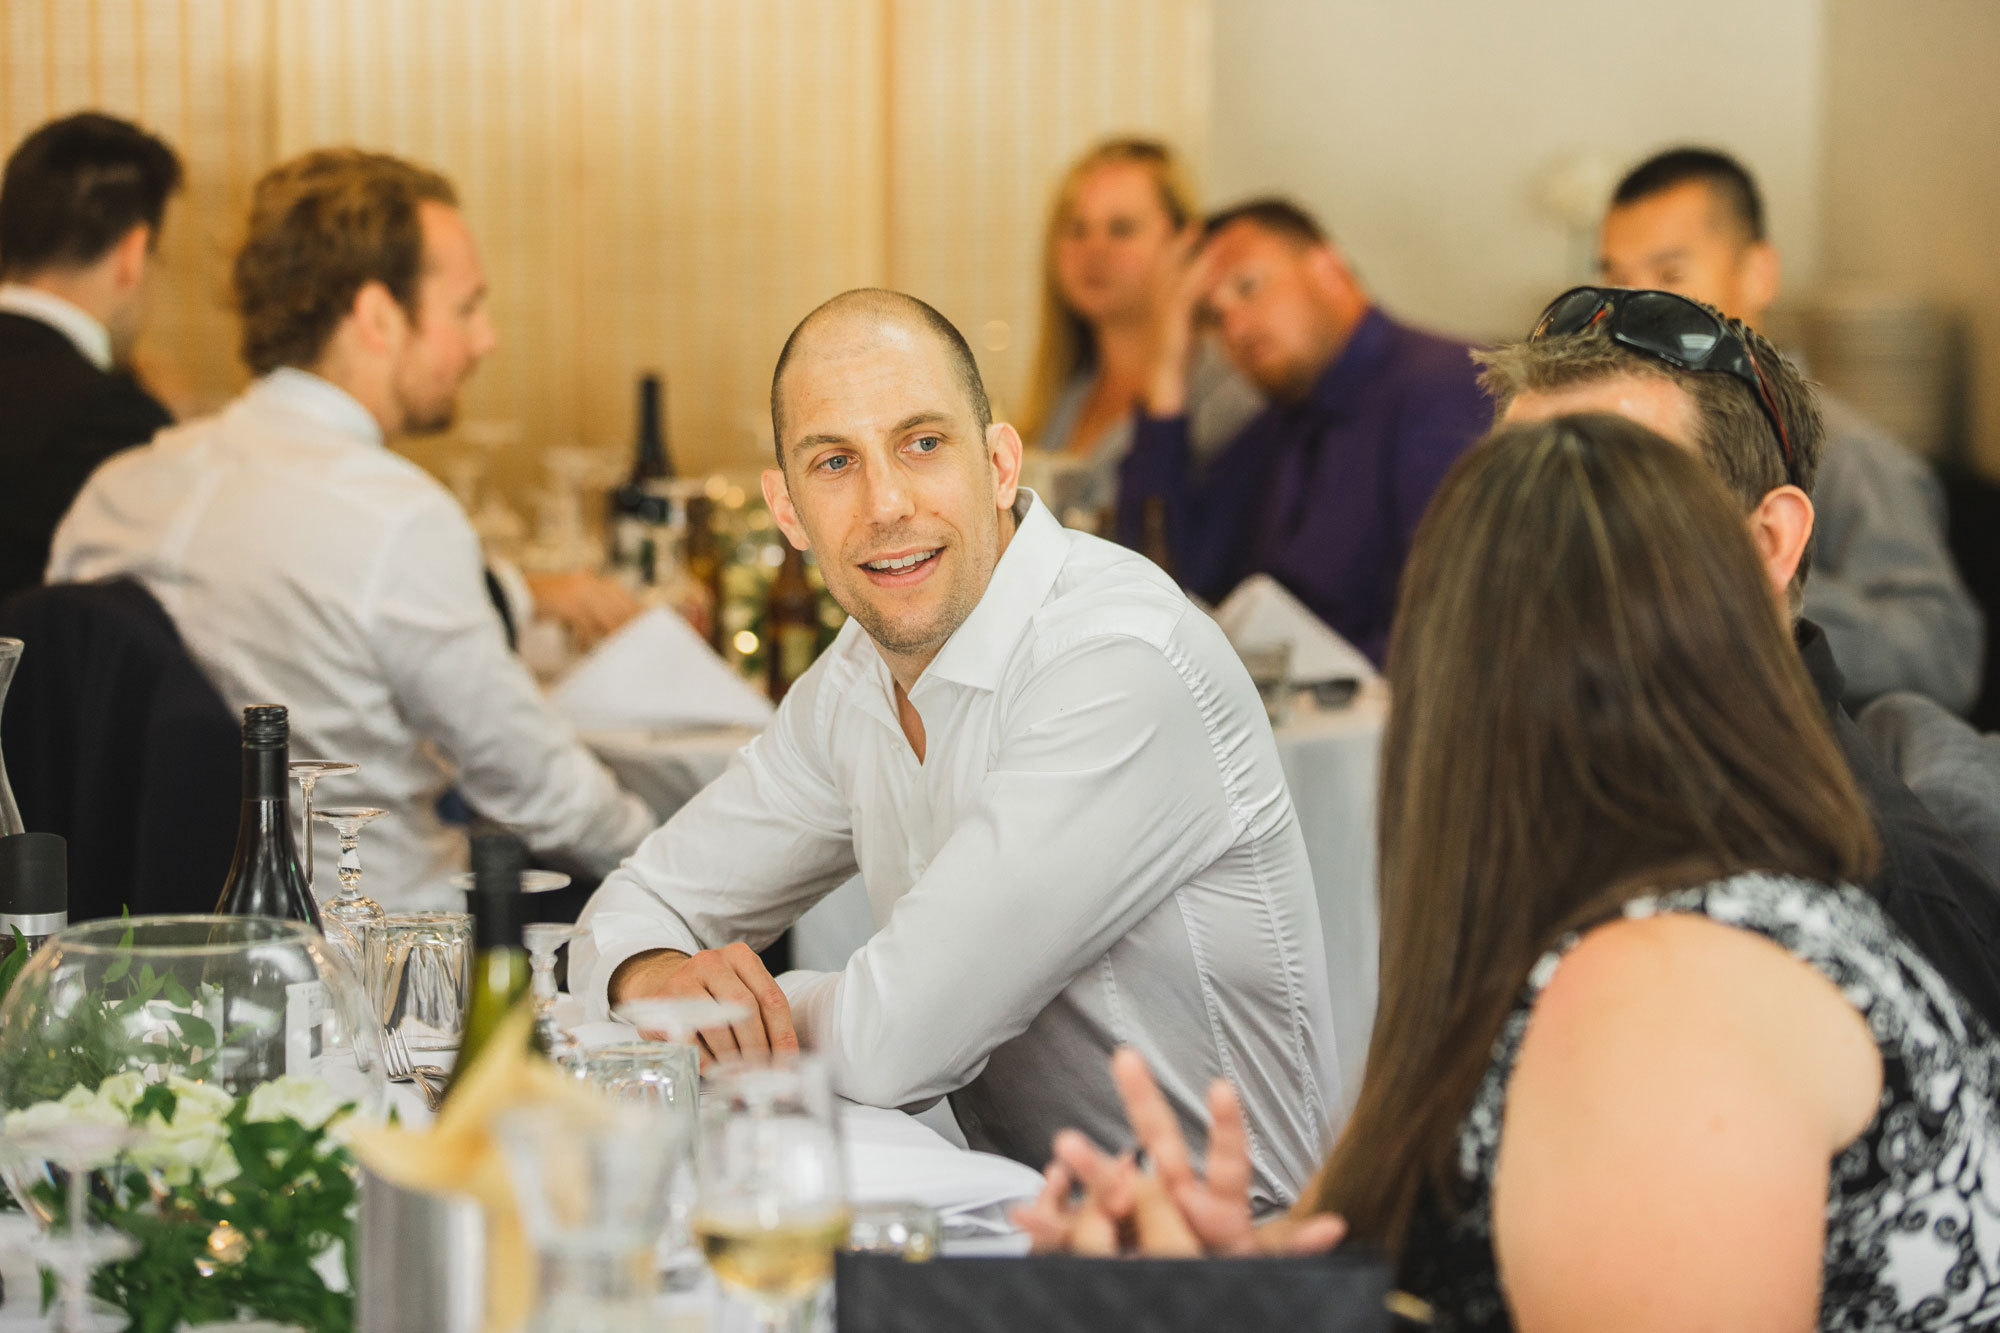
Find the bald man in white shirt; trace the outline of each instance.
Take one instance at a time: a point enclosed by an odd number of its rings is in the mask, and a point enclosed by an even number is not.
[[[341,148],[310,153],[274,168],[259,182],[234,277],[246,363],[261,377],[217,416],[186,424],[115,458],[92,476],[56,533],[48,576],[51,583],[133,575],[161,601],[202,670],[232,707],[265,700],[290,706],[295,757],[359,762],[361,771],[320,788],[321,803],[386,809],[363,836],[366,892],[392,910],[462,907],[448,876],[465,864],[465,838],[439,818],[438,798],[455,783],[478,812],[511,826],[533,846],[600,874],[612,869],[653,827],[651,813],[587,751],[510,651],[485,585],[480,542],[452,494],[391,447],[398,439],[448,426],[461,384],[495,344],[478,253],[448,181],[390,156]],[[321,866],[333,865],[325,831],[315,829]]]
[[[1077,1122],[1110,1143],[1125,1131],[1105,1055],[1128,1043],[1149,1057],[1187,1133],[1203,1134],[1203,1091],[1214,1077],[1231,1079],[1244,1097],[1260,1210],[1287,1206],[1312,1171],[1339,1102],[1328,983],[1307,856],[1258,693],[1219,630],[1153,565],[1119,547],[1061,527],[1032,493],[1016,489],[1022,444],[1011,426],[994,423],[964,339],[929,306],[901,294],[862,290],[834,299],[792,333],[773,378],[773,416],[781,466],[765,472],[765,497],[789,541],[816,552],[830,592],[853,617],[833,646],[789,692],[769,729],[598,890],[573,950],[571,981],[596,1016],[624,998],[706,994],[748,1003],[755,1017],[702,1038],[714,1055],[801,1045],[826,1057],[842,1094],[878,1106],[915,1106],[948,1094],[970,1145],[1042,1165],[1056,1129]],[[878,928],[841,972],[767,975],[753,953],[858,869]]]

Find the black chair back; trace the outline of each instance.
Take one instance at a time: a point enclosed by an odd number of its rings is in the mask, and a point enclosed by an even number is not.
[[[128,579],[30,589],[0,604],[0,635],[24,640],[24,651],[0,720],[0,745],[26,828],[60,834],[68,840],[71,921],[115,917],[126,906],[134,914],[213,911],[233,853],[241,790],[240,740],[233,715],[188,654],[168,614],[143,586]]]

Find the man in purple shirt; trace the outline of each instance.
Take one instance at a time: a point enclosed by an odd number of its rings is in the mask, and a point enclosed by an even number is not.
[[[1491,424],[1492,405],[1477,384],[1469,346],[1401,325],[1377,308],[1323,228],[1295,204],[1271,198],[1243,204],[1210,218],[1203,242],[1165,325],[1153,374],[1121,472],[1118,530],[1121,540],[1158,558],[1160,520],[1177,578],[1202,597],[1217,601],[1248,574],[1269,573],[1378,664],[1385,651],[1399,577],[1417,521],[1450,464]],[[1186,409],[1187,366],[1196,309],[1211,313],[1231,360],[1272,402],[1204,466],[1191,454]]]

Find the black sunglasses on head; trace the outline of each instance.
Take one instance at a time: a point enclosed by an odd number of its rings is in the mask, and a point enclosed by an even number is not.
[[[1787,482],[1799,486],[1792,444],[1748,341],[1736,330],[1698,303],[1666,291],[1578,286],[1557,297],[1543,312],[1529,336],[1530,342],[1579,333],[1604,319],[1613,342],[1690,372],[1730,374],[1750,386],[1780,445]]]

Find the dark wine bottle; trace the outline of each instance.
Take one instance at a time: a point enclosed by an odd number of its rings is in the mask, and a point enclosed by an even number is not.
[[[26,832],[0,837],[0,960],[13,951],[15,931],[19,932],[31,954],[45,939],[68,924],[66,841],[59,835],[43,832]]]
[[[655,486],[675,475],[664,424],[664,382],[658,374],[647,373],[640,376],[633,465],[628,478],[609,493],[609,530],[613,568],[628,570],[642,585],[652,585],[657,575],[659,530],[672,519],[670,499]]]
[[[818,600],[806,573],[803,553],[787,541],[784,551],[784,560],[768,591],[766,620],[768,692],[774,704],[779,701],[810,666],[817,652],[820,626]]]
[[[253,704],[243,710],[243,792],[238,836],[232,864],[215,909],[220,914],[270,916],[309,922],[316,929],[323,929],[318,906],[307,885],[299,857],[289,809],[289,725],[287,709],[280,704]]]
[[[714,502],[703,493],[689,497],[687,504],[687,533],[685,547],[685,566],[689,578],[703,589],[708,605],[707,639],[712,649],[721,654],[724,643],[724,618],[723,561],[720,538],[715,528],[716,518]]]
[[[649,372],[641,375],[639,383],[634,465],[628,484],[642,487],[649,482],[672,479],[676,474],[668,442],[665,421],[665,393],[663,376]]]
[[[474,884],[468,895],[474,931],[470,986],[461,1043],[445,1095],[449,1097],[459,1085],[460,1078],[489,1046],[506,1017],[527,1000],[531,984],[531,966],[524,943],[522,877],[526,856],[519,839],[490,822],[476,830],[470,843]],[[530,1023],[527,1039],[532,1049],[547,1055],[539,1031]]]

